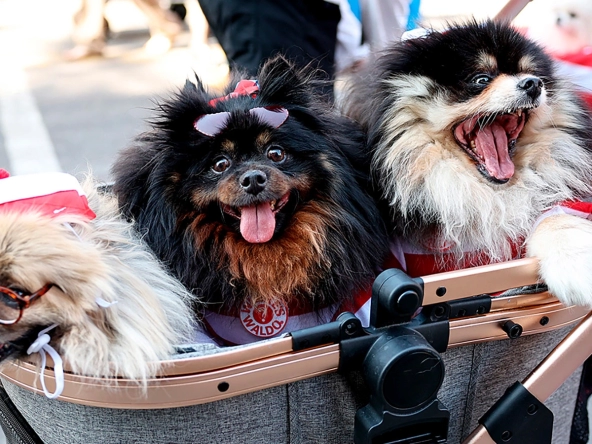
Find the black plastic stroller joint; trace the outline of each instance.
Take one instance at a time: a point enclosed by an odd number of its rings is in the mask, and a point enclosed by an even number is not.
[[[362,344],[362,338],[342,343],[341,368],[361,366],[364,379],[371,394],[369,403],[355,414],[354,440],[357,444],[446,442],[449,418],[449,413],[436,397],[444,378],[444,365],[439,353],[445,350],[448,344],[450,307],[445,304],[423,308],[423,280],[412,279],[400,270],[390,269],[380,274],[375,281],[372,290],[370,325],[366,331],[373,340],[370,344]]]
[[[445,375],[444,365],[440,354],[448,347],[451,319],[482,315],[491,311],[491,295],[481,295],[423,306],[423,280],[419,278],[412,279],[400,270],[390,269],[380,274],[373,284],[369,326],[363,328],[360,320],[351,313],[342,313],[335,322],[291,333],[294,351],[332,343],[340,344],[339,372],[355,370],[361,371],[370,396],[369,403],[356,412],[354,430],[355,444],[413,444],[446,443],[450,413],[437,397]],[[512,388],[480,421],[488,430],[496,443],[550,442],[552,418],[547,409],[521,386]],[[523,331],[520,325],[509,320],[499,325],[510,338],[518,338]],[[537,441],[527,441],[529,430],[536,430]],[[514,412],[525,412],[518,415]]]
[[[372,288],[370,323],[369,328],[362,328],[360,320],[350,313],[341,313],[336,322],[292,333],[294,351],[332,342],[340,344],[340,371],[361,370],[370,393],[370,403],[357,411],[355,421],[354,434],[356,443],[403,443],[407,444],[435,442],[446,443],[449,413],[436,397],[444,377],[444,365],[439,353],[445,351],[448,343],[450,306],[444,303],[422,308],[423,298],[423,283],[421,279],[411,279],[403,271],[392,269],[384,272],[378,276]]]
[[[408,322],[416,312],[422,305],[423,301],[423,281],[420,279],[413,279],[406,275],[403,271],[396,269],[388,269],[381,273],[374,282],[372,289],[372,300],[370,316],[370,326],[374,328],[378,328],[401,323]]]
[[[365,381],[371,393],[370,403],[356,412],[354,432],[356,443],[401,443],[446,442],[449,417],[449,413],[437,399],[437,394],[444,378],[444,365],[440,356],[421,334],[409,328],[397,326],[390,328],[378,337],[368,351],[363,361],[362,370]]]
[[[505,394],[480,418],[479,423],[484,426],[495,443],[514,443],[518,444],[525,443],[550,444],[552,440],[553,422],[553,413],[519,382],[517,382],[506,390]]]

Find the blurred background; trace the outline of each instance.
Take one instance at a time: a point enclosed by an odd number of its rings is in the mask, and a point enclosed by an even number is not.
[[[223,51],[204,23],[204,18],[196,0],[181,2],[159,2],[162,8],[177,15],[180,25],[172,39],[158,41],[148,19],[149,15],[138,7],[139,2],[130,0],[109,0],[103,10],[106,41],[99,54],[85,54],[73,39],[75,34],[74,19],[80,12],[82,0],[0,0],[0,166],[15,174],[54,170],[61,170],[79,175],[91,169],[102,180],[109,181],[109,170],[117,152],[128,144],[134,136],[147,128],[145,121],[150,115],[156,101],[182,86],[186,79],[196,73],[213,89],[223,85],[228,73],[228,64]],[[534,0],[517,19],[517,25],[529,28],[533,35],[537,34],[550,45],[558,42],[558,37],[550,38],[561,14],[568,20],[587,20],[586,27],[592,29],[592,12],[585,18],[586,5],[592,5],[591,0],[564,0],[559,6],[565,9],[570,1],[576,4],[574,11],[553,11],[559,2]],[[419,13],[421,25],[438,27],[450,20],[473,16],[481,18],[495,15],[506,2],[499,0],[476,2],[472,0],[421,0]]]

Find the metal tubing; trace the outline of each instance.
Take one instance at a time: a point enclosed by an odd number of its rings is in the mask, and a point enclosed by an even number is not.
[[[504,6],[496,15],[493,19],[497,21],[502,21],[509,22],[515,19],[515,18],[526,6],[531,0],[509,0]]]

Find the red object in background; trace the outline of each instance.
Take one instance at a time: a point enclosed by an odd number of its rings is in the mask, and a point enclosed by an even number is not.
[[[0,211],[22,212],[33,211],[52,217],[59,215],[66,214],[81,216],[87,219],[93,219],[97,216],[90,208],[85,194],[76,178],[66,173],[46,173],[10,176],[6,170],[0,169]]]
[[[592,67],[592,47],[585,47],[580,51],[576,53],[562,54],[554,55],[555,58],[571,63],[584,66]]]
[[[582,97],[592,111],[592,47],[588,46],[575,53],[559,54],[551,54],[558,62],[560,74],[568,77],[580,88]]]

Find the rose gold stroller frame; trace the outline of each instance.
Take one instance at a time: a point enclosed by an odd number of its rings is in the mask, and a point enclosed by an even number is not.
[[[546,401],[552,393],[556,391],[567,379],[592,353],[592,313],[589,313],[574,330],[569,333],[558,345],[536,368],[521,384],[541,402]],[[462,444],[491,444],[495,443],[484,426],[480,424]]]
[[[124,379],[100,380],[67,373],[65,377],[65,388],[59,400],[99,407],[133,409],[149,409],[186,406],[211,402],[337,371],[339,366],[340,348],[339,344],[328,344],[296,352],[292,349],[292,338],[288,336],[212,355],[166,362],[161,376],[150,380],[145,391],[135,383]],[[548,293],[494,298],[490,313],[450,321],[449,348],[479,342],[507,339],[507,334],[502,328],[505,322],[512,321],[522,326],[526,335],[554,330],[578,321],[589,311],[579,307],[565,307]],[[424,278],[424,305],[428,305],[537,283],[537,261],[533,259],[523,259],[515,261],[428,276]],[[10,363],[1,371],[4,378],[17,385],[37,393],[42,393],[36,366],[28,363]],[[53,370],[47,367],[44,371],[47,386],[50,391],[55,384]],[[441,286],[448,289],[442,298],[436,293]],[[564,375],[570,374],[579,364]],[[554,380],[564,377],[563,373]]]
[[[510,21],[514,19],[522,10],[526,5],[533,0],[509,0],[504,6],[496,15],[493,20],[506,21]]]

